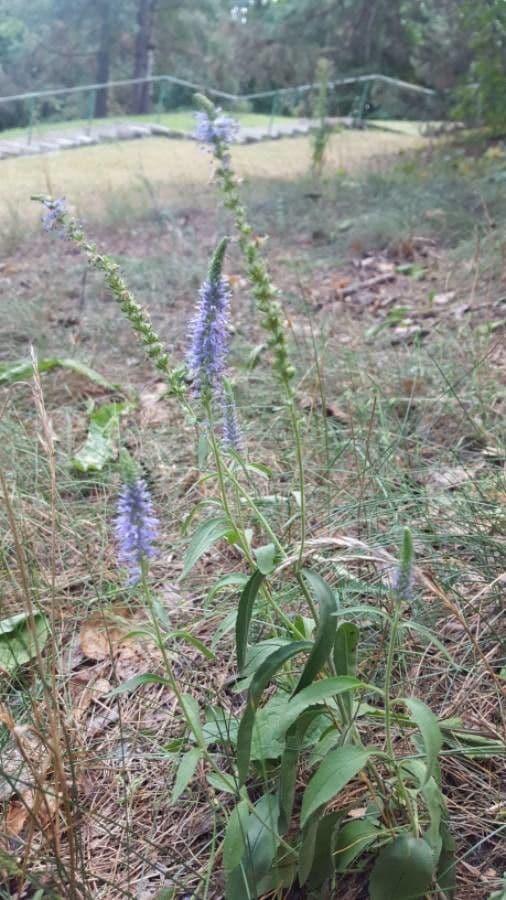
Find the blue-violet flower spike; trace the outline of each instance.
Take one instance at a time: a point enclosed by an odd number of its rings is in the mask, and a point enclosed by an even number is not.
[[[129,575],[127,584],[132,585],[139,581],[142,573],[142,566],[156,555],[156,550],[154,546],[158,533],[158,521],[154,514],[152,501],[148,487],[142,477],[122,486],[119,497],[115,522],[115,528],[118,545],[118,557],[119,563],[127,568]]]
[[[194,377],[194,394],[200,398],[205,392],[221,391],[227,353],[229,346],[229,325],[230,291],[228,280],[217,270],[222,267],[212,265],[209,276],[200,289],[197,310],[190,327],[191,344],[187,357],[188,365]]]
[[[198,112],[195,114],[196,122],[196,128],[193,136],[200,142],[210,144],[215,144],[218,142],[230,143],[234,141],[237,136],[239,128],[239,123],[235,120],[223,114],[218,109],[218,115],[214,119],[209,116],[207,112]]]
[[[67,212],[65,200],[63,197],[55,200],[44,200],[43,202],[46,209],[42,219],[43,228],[47,231],[53,231],[57,225],[63,225],[63,217]]]

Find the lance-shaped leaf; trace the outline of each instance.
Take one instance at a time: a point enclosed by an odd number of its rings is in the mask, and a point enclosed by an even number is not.
[[[294,692],[295,695],[310,684],[326,664],[333,649],[337,625],[337,600],[334,592],[320,576],[311,570],[304,570],[304,575],[310,590],[319,603],[319,621],[317,630],[315,634],[313,647]]]
[[[307,880],[312,889],[319,889],[324,882],[332,876],[334,871],[334,847],[336,836],[336,827],[345,814],[340,811],[320,817],[319,812],[313,814],[304,827],[302,843],[299,855],[299,882],[302,886]]]
[[[231,530],[230,522],[223,516],[211,518],[204,522],[197,528],[192,537],[187,550],[182,574],[181,578],[186,577],[199,559],[205,552],[219,540],[223,538],[229,534]]]
[[[354,676],[357,668],[357,649],[360,633],[358,628],[354,623],[348,622],[343,622],[339,626],[336,633],[334,645],[334,663],[336,675],[341,675]],[[349,718],[351,718],[352,712],[352,698],[350,693],[343,697],[343,701]]]
[[[301,815],[301,824],[304,825],[310,816],[319,808],[327,803],[340,792],[345,785],[363,768],[374,751],[369,749],[349,745],[340,747],[328,754],[307,785],[303,797]]]
[[[251,744],[256,713],[261,696],[265,688],[274,676],[287,661],[299,653],[311,650],[313,643],[306,641],[297,641],[281,647],[269,656],[256,671],[251,683],[248,695],[246,708],[239,727],[237,743],[237,761],[240,785],[244,784],[248,774],[251,752]]]
[[[256,570],[246,584],[241,594],[238,607],[236,622],[236,645],[237,661],[239,672],[243,671],[245,664],[249,629],[251,621],[254,602],[261,586],[266,577],[260,570]]]
[[[412,717],[421,733],[424,744],[426,755],[426,764],[427,768],[426,772],[425,781],[427,782],[433,774],[438,755],[441,749],[443,740],[442,735],[437,718],[429,707],[424,702],[417,698],[412,697],[403,699],[403,701],[410,711]]]
[[[280,833],[284,834],[289,828],[292,813],[299,756],[306,731],[316,716],[320,715],[320,709],[308,710],[287,730],[285,741],[285,748],[281,759],[279,789],[279,800],[280,812],[278,826]]]

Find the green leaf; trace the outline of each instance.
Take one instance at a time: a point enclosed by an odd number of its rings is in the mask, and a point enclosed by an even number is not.
[[[215,660],[215,654],[204,643],[189,632],[185,630],[177,630],[172,633],[172,637],[179,638],[188,643],[201,653],[206,658],[210,660]]]
[[[236,623],[236,645],[237,661],[239,672],[243,671],[245,665],[248,637],[254,602],[261,586],[266,577],[259,569],[255,571],[246,584],[241,594],[238,607]]]
[[[356,672],[357,653],[357,649],[360,633],[358,627],[353,623],[347,622],[343,622],[338,627],[335,639],[334,648],[334,662],[337,675],[349,675],[354,676]]]
[[[247,800],[243,799],[236,806],[229,817],[225,833],[223,847],[223,862],[226,875],[233,871],[240,863],[246,847],[245,840],[248,825],[249,815],[249,805]]]
[[[313,858],[311,867],[308,877],[309,884],[312,889],[317,889],[321,887],[325,881],[332,877],[335,868],[334,857],[334,849],[336,833],[336,827],[345,814],[342,811],[327,814],[321,818],[316,814],[310,821],[315,818],[318,824],[316,835]]]
[[[422,701],[417,698],[404,698],[403,701],[408,708],[412,717],[420,731],[424,744],[426,756],[427,773],[426,774],[426,782],[432,776],[443,741],[442,734],[436,717],[430,708]]]
[[[227,773],[217,772],[212,771],[207,774],[207,782],[218,791],[228,793],[233,795],[237,795],[237,783],[235,778],[231,775]]]
[[[319,815],[312,815],[302,830],[302,837],[299,852],[298,877],[299,883],[301,887],[305,884],[313,866],[317,833],[320,819]]]
[[[357,649],[360,633],[356,623],[344,622],[339,625],[336,633],[334,645],[334,666],[337,675],[342,675],[355,676],[357,665]],[[348,714],[348,718],[351,719],[352,711],[352,699],[351,694],[343,696],[343,701]]]
[[[319,623],[314,638],[314,645],[302,673],[294,692],[296,694],[312,683],[316,676],[326,664],[333,648],[337,626],[337,600],[334,592],[320,576],[311,570],[302,570],[311,592],[319,602]]]
[[[204,736],[200,720],[200,712],[198,704],[196,700],[192,695],[186,694],[181,694],[181,701],[184,708],[185,717],[189,726],[192,730],[197,741],[201,746],[205,746]]]
[[[281,760],[278,795],[280,811],[278,823],[279,834],[284,834],[289,829],[293,806],[299,756],[305,733],[315,716],[319,715],[319,710],[308,710],[287,731],[284,750]]]
[[[252,735],[256,712],[263,691],[273,677],[284,664],[295,655],[310,650],[312,646],[311,642],[303,641],[298,641],[279,648],[266,659],[255,673],[248,694],[246,710],[241,720],[239,728],[237,746],[237,761],[240,785],[244,784],[248,774],[251,750]]]
[[[98,373],[83,363],[72,359],[55,357],[37,360],[37,368],[40,373],[48,372],[58,368],[65,368],[85,377],[106,390],[112,392],[122,390],[119,386],[111,383]],[[19,361],[14,363],[0,364],[0,386],[12,384],[33,377],[34,367],[32,361]]]
[[[116,458],[118,450],[120,417],[131,407],[126,403],[112,403],[103,405],[93,410],[90,415],[88,433],[84,444],[71,460],[72,467],[79,472],[84,473],[92,471],[101,471],[107,463]]]
[[[256,558],[258,570],[264,575],[268,575],[274,570],[276,563],[277,550],[274,544],[272,543],[256,548],[254,552]]]
[[[171,803],[175,803],[184,791],[192,779],[199,761],[202,757],[202,752],[201,748],[193,748],[183,755],[179,765],[171,796]]]
[[[370,877],[369,886],[369,892],[370,900],[421,900],[431,887],[433,870],[433,858],[431,849],[424,840],[404,833],[382,849],[377,858]]]
[[[275,795],[269,794],[263,796],[255,806],[255,813],[250,814],[245,824],[245,849],[238,866],[229,873],[226,884],[226,900],[244,900],[258,896],[257,889],[258,883],[269,871],[275,856],[278,844],[277,826],[278,810],[277,799]]]
[[[442,890],[447,900],[453,900],[456,896],[456,845],[455,840],[449,829],[447,821],[443,818],[441,822],[440,831],[442,842],[442,848],[439,860],[437,872],[437,883]]]
[[[168,686],[169,684],[168,680],[164,677],[153,673],[145,673],[134,676],[116,687],[110,692],[108,696],[111,697],[124,693],[134,691],[142,685],[154,683]]]
[[[36,656],[38,651],[43,649],[47,641],[50,631],[48,619],[40,612],[34,612],[31,617],[25,612],[0,620],[0,674],[5,673],[12,675],[20,666],[24,665]]]
[[[232,689],[235,692],[240,693],[248,689],[254,674],[264,660],[275,650],[292,642],[292,641],[286,638],[278,637],[280,638],[271,638],[252,645],[248,646],[246,656],[246,661],[240,678]]]
[[[353,746],[344,746],[338,748],[330,753],[310,780],[304,792],[301,813],[301,823],[303,826],[308,819],[319,807],[324,805],[337,795],[346,784],[363,768],[374,751]]]
[[[291,725],[308,707],[325,702],[342,693],[355,690],[360,688],[382,693],[380,689],[375,688],[351,676],[338,676],[319,680],[291,698],[280,716],[276,732],[277,736],[282,736]]]
[[[213,586],[208,593],[207,600],[209,601],[222,589],[231,585],[243,585],[248,581],[248,576],[243,573],[230,573],[221,577]]]
[[[193,535],[186,553],[181,579],[186,577],[203,554],[219,540],[225,537],[231,530],[230,522],[222,516],[209,519],[201,524],[196,530]]]
[[[375,841],[381,832],[377,825],[365,819],[347,822],[339,831],[335,845],[334,850],[336,865],[336,871],[340,873],[346,872],[351,863],[366,849]]]
[[[200,472],[204,470],[209,453],[210,447],[208,438],[205,430],[199,434],[197,449],[197,465]]]

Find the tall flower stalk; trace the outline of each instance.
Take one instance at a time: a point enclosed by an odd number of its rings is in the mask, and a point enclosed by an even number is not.
[[[44,213],[42,218],[43,226],[48,231],[58,231],[61,235],[75,244],[85,253],[91,266],[102,273],[106,284],[116,302],[143,344],[147,354],[157,368],[166,378],[172,391],[181,398],[185,395],[181,370],[171,368],[170,359],[159,336],[154,329],[149,314],[136,300],[128,288],[120,273],[118,264],[107,255],[100,253],[96,244],[90,241],[76,218],[69,213],[63,199],[54,199],[42,196],[34,196],[33,199],[43,203]]]
[[[221,130],[218,126],[220,115],[214,104],[201,94],[197,94],[195,99],[202,109],[198,114],[197,136],[210,145],[217,163],[217,173],[224,196],[225,205],[233,215],[238,236],[238,243],[245,259],[258,310],[261,314],[261,323],[268,335],[267,343],[273,354],[273,366],[285,391],[293,434],[297,464],[300,505],[300,541],[297,568],[300,572],[304,552],[306,524],[303,457],[299,418],[295,405],[293,382],[295,370],[291,362],[286,336],[285,320],[279,298],[279,294],[270,277],[267,265],[261,253],[252,228],[247,219],[246,211],[240,200],[238,179],[232,167],[229,149],[230,129]],[[301,576],[299,582],[307,600],[311,601]],[[208,118],[204,128],[204,116]]]
[[[195,397],[207,399],[216,394],[221,395],[223,390],[223,379],[229,346],[230,287],[227,279],[222,276],[223,263],[227,242],[225,237],[217,247],[212,259],[208,276],[200,289],[197,310],[190,327],[191,344],[187,357],[189,367],[194,379],[193,386]]]

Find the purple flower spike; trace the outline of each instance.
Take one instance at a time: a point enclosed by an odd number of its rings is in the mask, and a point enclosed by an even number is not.
[[[65,200],[63,197],[55,200],[45,200],[43,201],[46,211],[42,218],[43,228],[47,231],[53,231],[57,225],[63,225],[63,217],[67,212]]]
[[[241,451],[241,437],[237,417],[237,413],[234,400],[226,393],[223,403],[223,441],[226,449],[230,450]]]
[[[239,128],[239,123],[235,120],[223,114],[218,109],[218,115],[213,119],[209,116],[207,112],[198,112],[195,114],[196,122],[196,128],[193,136],[202,143],[215,144],[219,142],[230,143],[234,141],[237,136]]]
[[[144,480],[140,478],[123,486],[120,493],[117,508],[117,516],[115,520],[115,528],[118,545],[118,558],[120,565],[124,565],[129,571],[128,586],[137,583],[141,577],[143,564],[157,555],[154,543],[158,534],[158,521],[154,515],[152,500],[147,486]]]
[[[196,314],[190,326],[191,345],[187,358],[188,365],[194,376],[194,394],[200,398],[205,391],[221,390],[222,381],[229,344],[229,322],[230,290],[228,280],[221,275],[216,278],[210,277],[203,284],[199,292],[199,301]]]

